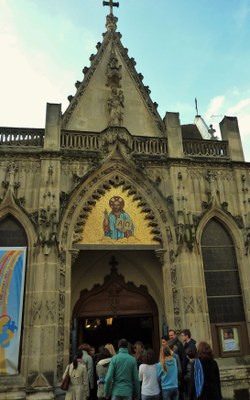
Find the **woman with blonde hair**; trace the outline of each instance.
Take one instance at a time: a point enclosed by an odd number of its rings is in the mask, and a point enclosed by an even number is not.
[[[107,373],[110,362],[112,357],[108,349],[104,347],[99,354],[97,360],[96,368],[97,382],[97,397],[99,400],[101,399],[105,399],[104,391],[105,377]]]
[[[161,354],[160,361],[157,365],[157,373],[158,379],[160,383],[162,391],[162,400],[179,400],[178,381],[178,369],[176,359],[172,355],[171,349],[167,345],[161,348]]]
[[[116,354],[116,352],[114,346],[112,345],[114,344],[108,343],[103,347],[105,348],[110,352],[111,356],[117,355]]]

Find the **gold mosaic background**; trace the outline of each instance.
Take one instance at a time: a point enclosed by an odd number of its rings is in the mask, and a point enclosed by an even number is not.
[[[128,196],[127,192],[123,192],[121,188],[113,188],[105,194],[95,205],[90,213],[85,225],[83,233],[83,240],[78,244],[106,244],[125,245],[129,244],[142,245],[151,245],[156,243],[152,238],[153,236],[150,232],[151,228],[147,226],[148,221],[144,220],[145,213],[141,213],[141,209],[138,205],[139,201],[132,201],[133,196]],[[134,236],[117,240],[104,236],[103,226],[104,212],[105,208],[108,212],[112,211],[109,205],[109,199],[114,196],[121,196],[125,202],[124,211],[130,215],[134,225]]]

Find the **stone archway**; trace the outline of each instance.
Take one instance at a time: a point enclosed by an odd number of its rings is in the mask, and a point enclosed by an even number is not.
[[[125,282],[123,275],[119,274],[116,267],[117,263],[114,257],[112,257],[110,274],[105,277],[102,285],[96,285],[90,290],[83,290],[73,310],[73,321],[75,321],[76,335],[76,345],[79,345],[79,341],[84,340],[82,332],[84,330],[83,321],[98,321],[92,332],[92,339],[98,337],[98,329],[102,337],[99,344],[105,344],[101,342],[107,333],[104,326],[107,319],[111,318],[113,322],[113,326],[118,339],[122,337],[126,331],[127,340],[138,340],[143,337],[147,337],[148,343],[151,346],[158,352],[159,348],[159,331],[158,310],[155,302],[148,292],[147,287],[141,285],[138,287],[132,282]],[[148,337],[149,333],[145,336],[145,330],[143,331],[143,325],[147,326],[147,330],[150,331],[151,338]],[[109,336],[114,339],[114,331]],[[111,327],[109,326],[109,332],[111,332]]]

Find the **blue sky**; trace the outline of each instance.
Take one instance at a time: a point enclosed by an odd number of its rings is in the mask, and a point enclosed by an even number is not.
[[[134,57],[137,63],[136,69],[144,75],[144,84],[150,87],[152,100],[159,104],[158,111],[163,118],[166,111],[180,112],[181,124],[193,123],[195,115],[195,97],[198,101],[198,109],[208,125],[213,124],[219,133],[217,126],[224,115],[237,116],[246,160],[250,162],[250,0],[120,0],[120,7],[113,10],[118,19],[118,29],[121,33],[123,46],[128,48],[130,57]],[[46,103],[62,103],[63,112],[68,104],[67,96],[75,93],[75,81],[83,79],[82,68],[90,65],[89,56],[96,51],[96,43],[102,40],[102,34],[105,30],[105,20],[110,8],[102,6],[102,0],[0,0],[0,48],[1,52],[0,73],[0,126],[44,127]]]

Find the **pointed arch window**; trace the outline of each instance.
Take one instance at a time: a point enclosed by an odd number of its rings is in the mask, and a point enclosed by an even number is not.
[[[27,237],[25,231],[22,226],[12,215],[9,215],[3,219],[0,223],[0,246],[3,247],[10,247],[27,246]]]
[[[242,296],[239,274],[234,244],[231,237],[222,224],[215,219],[211,219],[206,226],[203,233],[201,242],[202,248],[203,261],[206,287],[210,321],[210,323],[216,323],[239,322],[245,320]]]
[[[207,224],[203,232],[201,243],[208,307],[212,339],[215,356],[226,357],[239,356],[249,354],[249,341],[245,317],[242,292],[237,259],[234,243],[231,236],[223,224],[215,218],[212,218]]]

